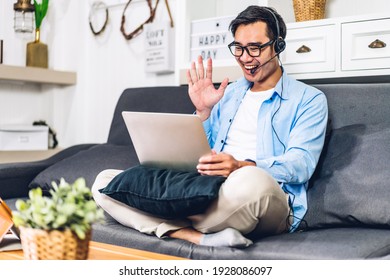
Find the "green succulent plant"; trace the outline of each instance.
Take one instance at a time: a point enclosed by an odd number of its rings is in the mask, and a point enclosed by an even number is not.
[[[17,211],[13,211],[13,221],[18,228],[20,226],[46,230],[61,230],[70,229],[81,239],[85,238],[86,234],[91,227],[92,223],[98,222],[102,222],[104,217],[104,211],[98,207],[93,199],[91,191],[86,185],[85,179],[81,178],[77,179],[73,184],[69,184],[62,178],[59,184],[52,182],[53,189],[50,190],[50,196],[43,196],[42,188],[36,188],[29,191],[29,199],[25,200],[19,199],[15,202]]]
[[[35,0],[34,1],[35,14],[35,18],[36,28],[39,30],[43,20],[47,13],[49,2],[49,0],[43,0],[41,1],[43,2],[39,3]]]

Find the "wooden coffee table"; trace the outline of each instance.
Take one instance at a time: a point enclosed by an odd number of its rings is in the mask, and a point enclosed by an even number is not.
[[[128,248],[109,244],[92,241],[90,241],[89,248],[89,252],[88,259],[91,260],[185,260],[183,258],[151,252],[135,249]],[[22,250],[16,250],[14,251],[0,252],[0,260],[22,260],[24,259]]]

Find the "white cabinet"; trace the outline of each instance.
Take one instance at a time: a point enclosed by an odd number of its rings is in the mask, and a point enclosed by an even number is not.
[[[390,66],[390,15],[389,18],[354,22],[347,22],[342,24],[342,70],[345,71],[361,70],[388,69]]]
[[[286,71],[297,79],[320,82],[346,81],[390,81],[390,15],[378,15],[326,19],[322,20],[293,23],[288,24],[287,47],[285,53],[281,56],[284,67]],[[307,53],[296,53],[299,43],[310,47],[312,51]],[[313,40],[318,44],[310,43],[317,47],[314,55],[313,49],[308,43]]]
[[[287,72],[291,74],[318,72],[324,72],[335,71],[335,56],[337,44],[335,44],[336,38],[336,26],[333,24],[326,24],[328,25],[315,26],[311,27],[295,28],[293,27],[288,29],[286,40],[286,49],[280,56],[284,67]]]

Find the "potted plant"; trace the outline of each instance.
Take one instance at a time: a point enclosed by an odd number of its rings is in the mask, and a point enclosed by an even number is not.
[[[25,200],[20,199],[16,201],[16,211],[13,211],[13,221],[15,225],[20,231],[20,237],[23,249],[25,259],[86,259],[88,255],[88,244],[91,237],[91,226],[93,223],[103,221],[104,215],[104,211],[98,207],[93,199],[91,191],[86,185],[84,178],[77,179],[73,184],[69,184],[62,178],[59,184],[52,182],[53,189],[50,190],[50,196],[43,196],[41,187],[29,191],[29,199]]]
[[[49,0],[41,0],[41,3],[39,3],[35,0],[34,1],[35,27],[35,41],[28,43],[27,45],[26,66],[39,67],[44,68],[48,68],[48,46],[40,41],[40,35],[41,25],[44,18],[46,16],[49,4]]]

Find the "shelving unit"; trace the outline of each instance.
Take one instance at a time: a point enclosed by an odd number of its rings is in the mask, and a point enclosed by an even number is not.
[[[292,23],[287,24],[288,30],[286,41],[287,45],[286,49],[281,55],[281,60],[286,71],[297,79],[308,81],[317,80],[317,82],[355,81],[362,82],[375,82],[390,81],[390,48],[387,46],[390,42],[390,14],[376,14],[374,15],[365,15],[346,17],[334,18],[312,21]],[[298,49],[303,46],[309,47],[310,51],[306,52],[298,52]],[[384,45],[380,47],[370,47],[376,40]]]
[[[26,67],[6,65],[0,64],[0,81],[7,81],[26,82],[44,84],[51,84],[67,86],[76,84],[77,80],[77,76],[75,72],[63,71],[33,67]]]

